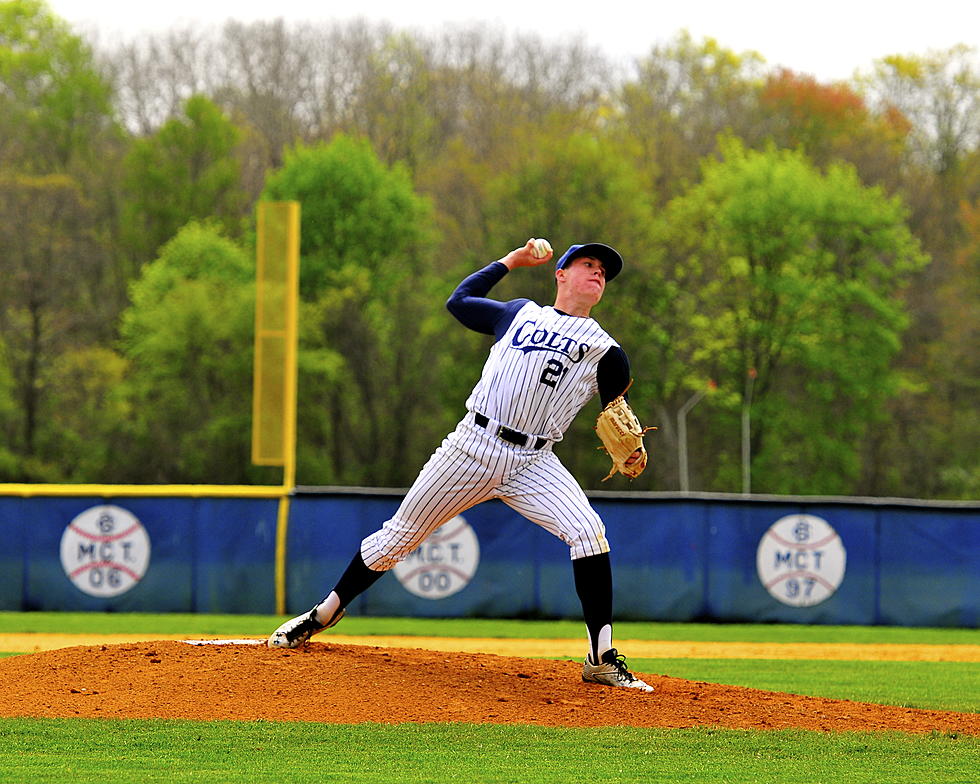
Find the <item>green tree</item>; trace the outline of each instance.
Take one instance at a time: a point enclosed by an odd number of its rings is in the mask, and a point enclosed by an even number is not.
[[[912,331],[913,352],[920,359],[924,345],[936,339],[942,318],[934,294],[947,284],[955,266],[955,257],[966,236],[960,217],[959,204],[976,198],[976,179],[970,177],[970,161],[980,147],[980,73],[976,60],[976,49],[960,45],[918,56],[893,55],[876,62],[873,74],[861,77],[859,82],[873,105],[901,114],[909,125],[906,147],[906,157],[900,189],[912,211],[912,227],[933,259],[912,293],[911,305],[920,316]]]
[[[111,85],[98,68],[94,52],[82,39],[72,33],[66,23],[52,14],[45,3],[34,0],[0,1],[0,169],[9,183],[16,174],[41,178],[53,174],[70,177],[79,196],[86,204],[87,223],[77,228],[83,236],[62,236],[56,241],[66,247],[87,243],[90,263],[84,276],[76,280],[81,299],[104,303],[97,312],[87,312],[90,323],[104,335],[111,333],[111,325],[117,313],[118,293],[122,288],[112,269],[110,242],[115,221],[116,169],[121,133],[114,116]],[[64,228],[69,228],[65,221],[57,221]]]
[[[231,483],[250,481],[252,357],[254,326],[254,266],[246,252],[211,226],[191,222],[163,247],[158,258],[145,266],[131,290],[132,305],[124,312],[121,325],[121,350],[129,365],[126,383],[131,418],[113,454],[113,476],[122,481]]]
[[[111,89],[97,69],[90,47],[71,32],[66,23],[52,14],[46,3],[35,0],[0,1],[0,160],[24,172],[43,173],[66,170],[79,158],[92,162],[98,148],[95,139],[114,127],[111,111]]]
[[[116,480],[116,467],[126,464],[128,456],[117,452],[125,445],[125,424],[132,414],[125,381],[128,362],[111,348],[92,344],[61,354],[53,360],[44,380],[46,393],[42,410],[44,425],[38,436],[39,450],[50,457],[56,479],[65,482],[103,482]]]
[[[959,216],[969,239],[957,255],[949,280],[936,294],[941,304],[940,338],[929,346],[927,372],[921,376],[922,388],[905,401],[909,412],[918,411],[917,424],[913,433],[904,433],[887,445],[897,451],[902,436],[913,435],[907,460],[894,466],[898,486],[907,487],[913,482],[918,491],[932,496],[980,499],[980,456],[976,447],[980,440],[980,410],[975,402],[980,398],[980,281],[980,201],[973,204],[963,203]],[[920,468],[922,464],[934,465],[934,469],[923,476]]]
[[[952,325],[975,323],[976,299],[971,299],[962,275],[964,250],[968,255],[974,229],[961,205],[974,203],[980,191],[977,163],[980,149],[980,81],[975,48],[961,45],[920,55],[894,55],[878,61],[871,76],[861,76],[860,83],[871,104],[902,114],[910,128],[897,188],[911,208],[910,224],[933,261],[915,278],[907,296],[908,308],[915,318],[906,337],[902,363],[910,378],[916,379],[917,391],[896,401],[894,407],[896,443],[892,433],[882,433],[868,459],[889,467],[878,478],[878,491],[928,497],[966,492],[940,479],[940,475],[954,476],[953,455],[970,454],[973,450],[969,440],[970,427],[946,426],[952,414],[950,406],[959,412],[969,364],[948,361],[963,351],[958,342],[969,334],[969,326],[961,329]]]
[[[757,52],[735,53],[711,38],[695,41],[686,30],[666,44],[654,47],[648,56],[638,61],[634,78],[625,82],[616,96],[615,111],[610,124],[620,138],[634,150],[639,168],[646,176],[649,188],[661,205],[697,180],[699,160],[715,151],[718,134],[733,133],[754,145],[762,133],[756,111],[764,61]]]
[[[190,220],[212,220],[231,236],[240,235],[245,207],[245,196],[239,186],[240,164],[233,154],[241,133],[212,101],[200,94],[186,100],[183,116],[170,119],[152,136],[135,141],[125,160],[124,186],[128,197],[123,210],[124,239],[136,265],[155,256],[161,246],[172,238]]]
[[[447,294],[435,276],[434,235],[430,203],[416,194],[404,166],[388,167],[381,163],[368,143],[340,135],[330,143],[297,147],[288,152],[283,167],[269,176],[263,196],[271,200],[298,200],[302,206],[300,290],[304,303],[299,390],[299,447],[298,475],[302,484],[342,483],[401,484],[409,482],[442,425],[430,421],[440,373],[438,335],[450,318],[441,308]]]
[[[0,172],[0,211],[4,216],[0,230],[0,338],[5,346],[3,403],[0,407],[4,447],[0,452],[0,471],[8,479],[59,481],[72,473],[65,470],[67,435],[52,418],[68,410],[57,378],[68,357],[84,355],[96,341],[106,338],[117,313],[111,288],[115,283],[107,254],[113,190],[107,187],[120,131],[113,115],[111,83],[100,73],[93,50],[41,1],[0,2]]]
[[[13,443],[17,435],[17,410],[14,393],[14,379],[8,362],[6,346],[0,334],[0,436],[0,481],[5,481],[13,479],[18,475],[19,462],[16,453],[10,449],[8,445]]]
[[[59,355],[91,341],[92,323],[98,320],[96,304],[85,281],[92,276],[99,254],[91,224],[90,205],[74,180],[65,175],[0,177],[0,259],[0,336],[6,345],[8,366],[12,374],[17,407],[15,436],[7,443],[22,459],[21,478],[52,478],[51,460],[57,459],[57,449],[46,455],[39,449],[38,434],[45,425],[43,412],[48,395],[46,376]]]
[[[664,284],[670,289],[670,341],[662,356],[664,396],[676,410],[705,377],[719,380],[718,402],[730,405],[730,426],[719,428],[713,446],[719,457],[709,487],[739,490],[738,414],[751,403],[752,490],[773,492],[844,493],[859,490],[861,442],[872,425],[884,417],[886,402],[900,391],[901,379],[893,367],[908,320],[900,295],[905,282],[927,261],[905,223],[902,203],[860,183],[852,167],[836,164],[821,175],[801,153],[782,151],[749,152],[737,141],[728,141],[723,161],[706,161],[703,181],[668,206],[662,226]],[[748,377],[755,377],[749,399]]]

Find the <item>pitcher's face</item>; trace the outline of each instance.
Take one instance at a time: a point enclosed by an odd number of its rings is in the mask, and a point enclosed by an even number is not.
[[[597,259],[589,257],[578,257],[556,273],[559,289],[563,296],[586,302],[591,301],[592,306],[601,300],[606,285],[605,270],[602,262]]]

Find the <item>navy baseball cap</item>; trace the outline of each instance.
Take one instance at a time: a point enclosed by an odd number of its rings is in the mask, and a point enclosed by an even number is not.
[[[574,244],[560,257],[556,265],[556,270],[562,269],[577,258],[586,257],[595,258],[602,262],[605,270],[605,277],[608,282],[617,276],[623,267],[623,260],[621,256],[613,247],[600,243]]]

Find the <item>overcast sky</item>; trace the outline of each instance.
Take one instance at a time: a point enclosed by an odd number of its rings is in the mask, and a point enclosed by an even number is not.
[[[824,81],[847,79],[857,70],[869,71],[874,61],[888,54],[923,54],[962,43],[980,49],[980,3],[975,0],[928,0],[912,3],[902,0],[814,0],[798,3],[776,0],[607,0],[548,2],[537,0],[491,0],[481,3],[446,0],[350,0],[344,3],[327,0],[175,0],[146,4],[131,0],[47,0],[54,13],[73,24],[79,32],[97,31],[107,41],[194,23],[219,24],[231,18],[244,22],[282,18],[290,22],[344,20],[360,17],[373,21],[388,21],[398,27],[421,30],[441,29],[447,23],[487,22],[499,29],[535,33],[549,41],[569,40],[576,35],[615,58],[641,56],[686,28],[698,41],[708,36],[735,52],[758,51],[770,66],[784,66]]]

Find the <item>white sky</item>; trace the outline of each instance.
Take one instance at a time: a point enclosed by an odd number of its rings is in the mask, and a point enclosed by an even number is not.
[[[126,38],[196,22],[218,25],[231,18],[244,22],[282,18],[289,22],[364,19],[390,22],[397,27],[420,30],[440,29],[447,23],[487,22],[502,30],[538,33],[543,39],[557,42],[578,35],[612,57],[644,56],[655,45],[667,42],[686,28],[697,41],[709,36],[734,52],[758,51],[770,66],[784,66],[826,82],[851,78],[856,70],[869,71],[874,61],[889,54],[923,54],[962,43],[980,49],[980,3],[971,0],[817,0],[796,3],[785,0],[572,0],[561,2],[534,0],[488,0],[479,4],[458,0],[293,0],[175,0],[146,4],[136,0],[47,0],[50,9],[81,32],[97,31],[103,41]]]

